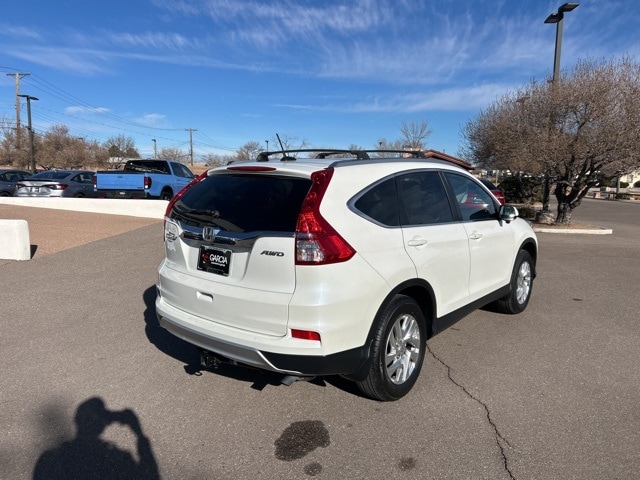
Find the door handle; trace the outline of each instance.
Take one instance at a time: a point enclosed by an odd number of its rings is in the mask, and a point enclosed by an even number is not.
[[[470,239],[473,240],[477,240],[482,238],[483,236],[482,234],[476,231],[473,231],[469,236]]]
[[[407,245],[414,247],[420,247],[425,245],[429,242],[426,238],[422,237],[414,237],[406,243],[409,244]]]

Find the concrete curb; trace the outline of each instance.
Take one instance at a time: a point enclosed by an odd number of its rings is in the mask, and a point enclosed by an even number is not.
[[[539,233],[569,234],[581,234],[600,235],[604,235],[613,234],[613,230],[599,227],[595,228],[573,228],[575,229],[567,228],[553,228],[537,227],[533,227],[534,232]]]
[[[76,211],[81,212],[120,215],[148,218],[152,218],[163,219],[168,202],[164,200],[147,200],[113,199],[71,198],[58,198],[0,197],[0,204]]]

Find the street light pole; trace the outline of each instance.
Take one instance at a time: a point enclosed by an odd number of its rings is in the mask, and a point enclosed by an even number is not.
[[[546,18],[544,23],[556,24],[556,36],[553,75],[553,84],[556,85],[557,83],[560,70],[560,63],[562,40],[563,25],[564,13],[572,11],[580,4],[576,2],[566,3],[560,6],[557,12],[551,14]]]
[[[32,173],[36,174],[36,169],[34,153],[34,141],[32,125],[31,116],[31,105],[30,107],[31,100],[39,100],[38,98],[28,95],[18,95],[21,97],[26,98],[27,102],[28,124],[29,135],[30,141],[30,160]]]

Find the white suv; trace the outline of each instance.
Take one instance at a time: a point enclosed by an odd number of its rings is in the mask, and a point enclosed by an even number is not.
[[[255,162],[243,162],[212,169],[197,178],[168,204],[165,220],[166,257],[159,267],[156,307],[160,324],[173,334],[199,347],[206,365],[224,361],[284,373],[284,383],[317,375],[342,375],[357,382],[364,393],[378,400],[395,400],[405,395],[415,383],[426,353],[426,341],[473,310],[493,302],[502,313],[517,313],[525,310],[530,297],[537,255],[537,239],[528,222],[519,218],[514,206],[501,206],[493,195],[471,175],[452,163],[422,158],[370,158],[366,151],[353,152],[358,158],[330,158],[341,151],[322,152],[316,158],[297,159],[277,151],[282,158],[271,159],[276,152],[262,153]]]

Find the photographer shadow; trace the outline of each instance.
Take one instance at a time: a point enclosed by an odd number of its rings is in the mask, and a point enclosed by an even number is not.
[[[96,479],[100,480],[144,478],[153,480],[160,478],[157,464],[149,440],[143,433],[139,420],[132,410],[109,411],[101,398],[93,397],[80,404],[75,413],[76,436],[71,440],[62,442],[59,446],[44,452],[39,458],[34,469],[33,480],[52,480],[73,478],[80,480]],[[115,423],[129,427],[136,437],[137,445],[136,459],[129,451],[121,449],[113,443],[100,438],[107,427]]]
[[[200,370],[200,357],[195,347],[179,339],[160,326],[157,318],[155,306],[156,296],[156,286],[152,286],[143,292],[143,300],[146,308],[144,313],[145,327],[145,333],[150,342],[163,353],[184,363],[186,372],[193,374]]]

